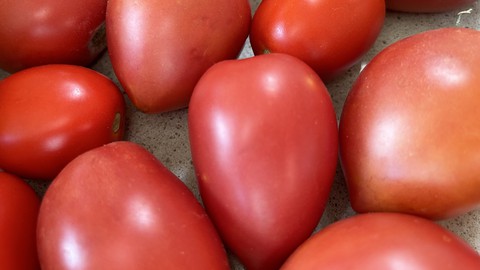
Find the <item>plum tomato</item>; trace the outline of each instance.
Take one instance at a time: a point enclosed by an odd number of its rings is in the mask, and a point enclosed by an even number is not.
[[[0,82],[0,168],[8,172],[30,179],[52,180],[65,165],[79,154],[85,151],[109,142],[122,139],[125,127],[125,100],[119,88],[107,77],[93,70],[80,66],[53,64],[25,69],[11,75]]]
[[[189,108],[188,122],[193,164],[195,168],[201,196],[208,212],[226,244],[248,269],[277,269],[290,253],[311,234],[321,218],[336,171],[338,143],[338,136],[336,116],[329,93],[320,78],[311,68],[298,58],[285,54],[272,53],[239,60],[227,60],[215,64],[202,76],[193,93]]]
[[[229,270],[227,255],[219,236],[204,209],[187,186],[164,166],[146,149],[132,142],[120,141],[95,148],[82,154],[69,163],[53,181],[45,193],[40,209],[37,232],[39,257],[42,269],[104,269],[129,270],[133,269],[152,270],[177,270],[182,269]]]
[[[241,51],[248,35],[251,19],[251,10],[248,0],[186,0],[182,1],[154,0],[133,1],[129,0],[109,0],[107,7],[107,36],[108,50],[114,71],[119,80],[135,107],[144,113],[159,113],[186,107],[196,83],[203,73],[213,64],[224,59],[232,59],[237,57]]]
[[[430,220],[411,215],[396,213],[367,213],[350,217],[333,223],[322,229],[305,242],[293,253],[280,270],[312,270],[321,269],[354,270],[435,269],[450,270],[471,270],[480,269],[480,257],[477,252],[458,236]]]
[[[22,0],[1,0],[0,5],[0,68],[11,73],[30,67],[48,64],[62,64],[89,65],[106,49],[105,18],[107,0],[84,0],[80,1],[74,0],[44,0],[40,1]]]
[[[408,12],[425,13],[429,13],[444,12],[453,10],[468,6],[473,4],[477,0],[385,0],[387,9],[397,11]]]
[[[344,105],[339,128],[340,158],[348,188],[352,207],[358,212],[387,211],[410,213],[434,219],[443,219],[461,215],[480,206],[480,127],[479,123],[480,115],[480,75],[480,31],[464,28],[441,28],[416,34],[390,45],[377,55],[364,69],[348,94]]]
[[[287,53],[297,57],[309,64],[320,76],[325,81],[329,81],[353,66],[373,45],[382,29],[385,16],[385,0],[264,0],[260,4],[253,17],[250,39],[253,51],[256,55],[271,52]]]
[[[37,219],[40,205],[40,198],[30,186],[20,178],[11,174],[0,171],[0,269],[31,270],[40,270],[39,260],[37,255],[36,240]]]

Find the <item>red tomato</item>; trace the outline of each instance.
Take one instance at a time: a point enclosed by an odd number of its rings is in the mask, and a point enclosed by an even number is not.
[[[384,211],[399,211],[436,219],[441,219],[459,215],[478,207],[480,203],[480,165],[479,161],[480,145],[480,107],[478,103],[480,94],[480,31],[458,28],[445,28],[421,33],[402,40],[388,47],[374,58],[360,75],[347,97],[340,120],[340,156],[353,208],[359,212]]]
[[[40,268],[38,260],[36,245],[36,225],[40,202],[39,198],[31,187],[21,179],[13,175],[0,171],[0,269],[31,270]]]
[[[106,48],[106,42],[104,25],[107,0],[64,0],[60,1],[56,0],[33,1],[29,0],[1,0],[0,5],[0,68],[10,72],[15,72],[19,70],[34,66],[57,63],[67,64],[86,65],[90,64]]]
[[[450,11],[456,9],[468,6],[473,4],[477,0],[386,0],[386,7],[391,10],[401,11],[406,12],[421,12],[425,13],[442,12]]]
[[[248,35],[251,18],[251,12],[248,0],[209,0],[205,1],[191,0],[184,1],[148,0],[141,1],[121,0],[112,0],[108,2],[107,13],[107,39],[112,65],[117,77],[135,106],[140,110],[146,113],[156,113],[178,109],[187,106],[194,87],[201,75],[212,65],[221,60],[235,58],[240,52]]]
[[[319,221],[328,198],[337,163],[337,122],[330,96],[320,78],[308,65],[294,57],[282,54],[269,54],[241,60],[223,61],[210,68],[199,81],[193,93],[189,109],[189,133],[192,153],[201,195],[207,210],[227,245],[249,269],[277,269],[290,253],[311,234]]]
[[[250,40],[254,53],[259,54],[270,52],[278,52],[290,54],[299,58],[308,64],[325,80],[331,80],[351,67],[371,48],[382,28],[385,16],[385,0],[267,0],[263,0],[259,6],[253,18]]]
[[[281,268],[281,270],[301,270],[325,269],[348,270],[387,270],[404,269],[429,270],[433,269],[452,270],[460,269],[465,270],[473,270],[480,269],[480,257],[475,250],[457,236],[432,221],[414,216],[396,213],[371,213],[354,216],[331,224],[314,235],[296,250]]]
[[[123,96],[118,88],[111,80],[97,72],[83,67],[66,65],[47,65],[31,68],[15,73],[0,82],[0,150],[0,168],[26,178],[52,180],[67,163],[81,153],[97,146],[123,138],[125,122],[125,102]]]
[[[228,269],[228,259],[221,241],[205,211],[188,188],[150,153],[142,147],[131,142],[114,142],[82,154],[67,165],[47,189],[40,209],[38,225],[38,249],[42,269],[140,269],[144,270],[153,269],[206,269],[210,270]]]

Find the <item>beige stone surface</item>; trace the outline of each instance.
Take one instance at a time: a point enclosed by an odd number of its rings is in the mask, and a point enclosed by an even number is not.
[[[150,151],[176,175],[189,186],[196,196],[200,199],[191,160],[187,128],[187,109],[155,115],[147,115],[135,110],[132,105],[128,102],[128,125],[125,139],[136,142],[145,147]],[[480,16],[477,6],[473,6],[472,9],[464,9],[446,13],[436,14],[415,14],[388,12],[383,29],[374,46],[362,60],[341,77],[326,85],[332,97],[338,117],[347,94],[353,82],[359,73],[361,67],[386,46],[400,39],[425,30],[449,26],[463,26],[480,29]],[[349,204],[346,186],[340,168],[338,168],[336,177],[329,202],[317,229],[320,229],[330,223],[355,214]],[[476,249],[480,251],[480,211],[474,211],[456,218],[440,222],[441,225],[456,233]],[[110,77],[118,84],[109,60],[107,52],[91,67]],[[240,58],[251,57],[252,53],[248,39]],[[32,184],[40,194],[49,186],[45,183],[33,182]],[[232,257],[232,268],[237,269],[244,268]],[[9,75],[4,72],[0,71],[0,79]],[[260,1],[251,0],[254,9]]]

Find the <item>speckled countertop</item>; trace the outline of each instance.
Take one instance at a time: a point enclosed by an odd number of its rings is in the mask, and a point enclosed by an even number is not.
[[[158,159],[191,188],[195,195],[200,199],[190,155],[187,127],[187,109],[155,115],[147,115],[135,110],[127,98],[128,110],[128,123],[126,135],[126,139],[140,144],[153,153]],[[418,32],[448,26],[460,26],[480,29],[480,14],[476,5],[470,9],[464,9],[446,13],[434,14],[413,14],[392,12],[388,11],[384,27],[374,46],[362,60],[341,77],[327,84],[337,113],[337,118],[339,118],[345,98],[352,84],[356,78],[362,66],[386,46],[400,39]],[[353,215],[354,213],[349,204],[346,186],[339,166],[329,202],[317,229],[340,219]],[[455,233],[468,242],[471,246],[480,252],[480,210],[452,219],[439,223]],[[92,67],[94,69],[108,76],[118,83],[112,70],[108,55],[106,52]],[[33,182],[32,184],[39,194],[43,194],[49,183],[43,182]],[[243,58],[253,56],[248,39],[240,57]],[[234,269],[244,269],[241,265],[232,258],[232,265]],[[259,0],[251,0],[252,13],[258,5]],[[0,71],[0,79],[9,75],[4,72]]]

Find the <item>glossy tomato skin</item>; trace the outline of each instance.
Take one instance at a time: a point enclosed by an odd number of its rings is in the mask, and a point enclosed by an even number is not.
[[[110,79],[90,69],[78,66],[68,65],[46,65],[27,69],[11,75],[0,82],[0,150],[0,168],[26,178],[35,179],[52,180],[67,163],[81,153],[85,151],[112,141],[123,139],[125,124],[125,103],[124,98],[119,89]]]
[[[60,1],[52,0],[37,1],[23,0],[1,0],[0,5],[0,17],[3,21],[0,25],[0,68],[12,73],[30,67],[48,64],[64,64],[87,65],[93,62],[106,47],[106,39],[104,26],[107,0],[85,0],[81,1],[69,0]]]
[[[179,1],[153,0],[140,1],[120,0],[110,0],[107,9],[107,39],[112,66],[119,80],[135,106],[141,111],[148,113],[156,113],[174,110],[187,106],[194,87],[201,75],[212,65],[220,60],[236,58],[240,52],[248,35],[251,18],[251,12],[248,0],[215,0],[199,1],[195,0]]]
[[[36,242],[36,228],[38,213],[40,205],[40,199],[32,188],[20,178],[11,174],[0,171],[0,265],[0,269],[32,270],[36,269],[40,269],[37,253]]]
[[[411,215],[396,213],[371,213],[358,215],[341,220],[328,226],[312,236],[293,253],[280,270],[287,270],[300,269],[304,270],[323,269],[348,270],[361,270],[365,269],[374,270],[414,269],[419,270],[441,269],[448,270],[462,269],[469,270],[480,269],[480,257],[476,251],[456,235],[430,220]]]
[[[329,81],[345,71],[356,63],[373,45],[382,28],[385,16],[385,1],[381,0],[279,0],[263,0],[258,8],[253,17],[250,39],[255,55],[271,52],[287,53],[297,57],[309,64],[320,76],[325,81]]]
[[[213,66],[202,76],[193,93],[189,108],[189,132],[193,162],[195,167],[201,195],[205,206],[226,244],[248,269],[277,269],[290,253],[311,234],[318,223],[327,200],[335,172],[337,157],[337,126],[335,112],[328,92],[317,74],[303,62],[289,55],[273,53],[240,60],[223,61]]]
[[[384,211],[406,212],[434,219],[442,219],[459,215],[478,207],[480,203],[480,164],[478,158],[480,147],[480,127],[478,123],[480,108],[477,102],[480,98],[480,32],[474,30],[458,28],[445,28],[421,33],[402,40],[388,47],[374,58],[361,73],[346,99],[340,121],[340,158],[349,190],[352,207],[359,212]]]
[[[69,163],[55,179],[45,194],[40,210],[38,225],[38,249],[42,269],[145,269],[173,269],[229,269],[227,256],[221,241],[205,211],[189,189],[148,151],[142,147],[132,142],[123,141],[108,144],[84,153]]]
[[[406,12],[434,13],[439,12],[444,12],[453,10],[468,6],[473,4],[476,0],[386,0],[386,7],[391,10]]]

